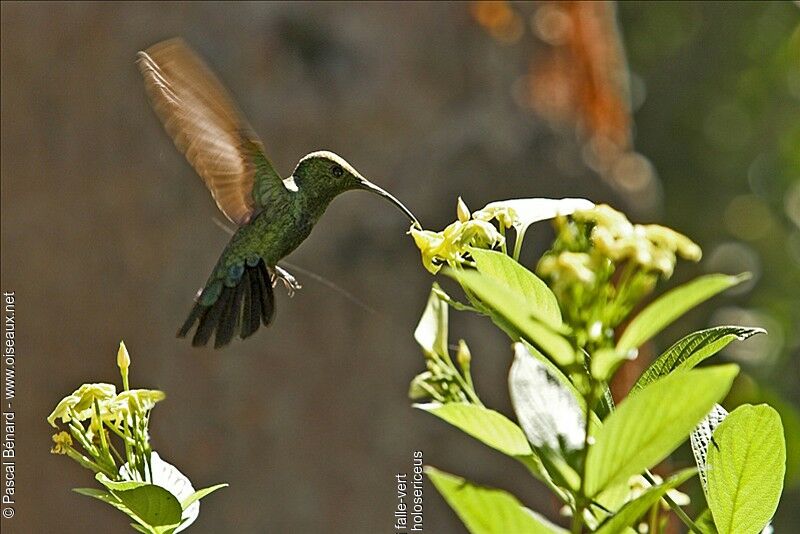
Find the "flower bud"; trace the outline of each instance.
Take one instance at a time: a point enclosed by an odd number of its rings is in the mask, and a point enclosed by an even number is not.
[[[465,203],[459,195],[457,205],[457,216],[459,221],[463,223],[468,221],[471,217],[470,211]]]
[[[469,349],[465,341],[462,338],[459,342],[459,345],[456,358],[459,365],[460,366],[465,369],[470,365],[471,359],[471,354]]]
[[[126,372],[130,365],[130,357],[126,347],[124,341],[120,341],[117,357],[117,364],[121,371]]]

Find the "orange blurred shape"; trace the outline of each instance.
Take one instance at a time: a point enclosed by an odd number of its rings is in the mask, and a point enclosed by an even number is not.
[[[511,7],[507,1],[499,1],[481,0],[470,3],[470,12],[472,16],[492,37],[506,44],[510,44],[518,41],[523,34],[524,26],[521,18]]]
[[[609,2],[591,2],[565,1],[561,2],[542,2],[532,17],[531,26],[535,35],[549,46],[532,61],[527,86],[526,103],[546,120],[576,129],[587,144],[591,165],[601,171],[608,171],[618,157],[632,148],[628,69],[615,17],[615,5]]]

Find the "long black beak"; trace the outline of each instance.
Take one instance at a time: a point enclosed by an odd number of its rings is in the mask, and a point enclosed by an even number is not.
[[[391,194],[383,189],[372,183],[362,177],[361,180],[361,185],[363,189],[377,194],[380,196],[385,198],[400,209],[410,220],[415,225],[420,228],[422,227],[412,212],[395,197]]]

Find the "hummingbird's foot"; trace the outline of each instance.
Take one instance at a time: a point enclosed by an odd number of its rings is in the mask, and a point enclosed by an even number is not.
[[[296,291],[300,290],[302,286],[296,279],[296,278],[283,268],[277,265],[275,265],[271,274],[271,281],[274,288],[280,280],[285,286],[290,297],[292,297]]]

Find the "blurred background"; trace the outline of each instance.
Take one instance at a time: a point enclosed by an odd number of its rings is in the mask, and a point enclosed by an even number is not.
[[[800,333],[800,8],[791,2],[715,3],[343,3],[70,3],[25,4],[4,2],[2,11],[2,288],[17,293],[17,517],[2,523],[4,532],[127,532],[119,513],[68,490],[93,483],[88,473],[66,458],[49,455],[51,429],[44,419],[59,400],[84,381],[114,381],[116,345],[123,337],[132,355],[132,384],[166,390],[168,398],[154,410],[152,446],[201,487],[225,480],[230,487],[204,501],[195,532],[379,532],[394,524],[395,474],[411,470],[413,450],[423,450],[425,462],[478,482],[511,490],[526,503],[558,521],[557,505],[521,466],[409,406],[407,383],[425,365],[412,334],[433,281],[421,265],[401,214],[375,197],[355,192],[336,199],[312,235],[289,260],[356,295],[373,313],[299,272],[304,288],[291,300],[280,290],[275,326],[221,352],[195,349],[173,336],[229,237],[212,221],[220,216],[200,180],[174,148],[150,109],[134,62],[135,52],[167,37],[182,36],[208,60],[238,100],[279,171],[287,176],[301,156],[315,149],[332,149],[408,204],[427,228],[440,229],[454,219],[458,194],[475,210],[492,200],[531,196],[583,196],[624,209],[634,221],[665,223],[691,236],[706,252],[699,265],[681,265],[666,287],[708,271],[754,272],[753,281],[701,308],[660,336],[653,353],[694,329],[725,323],[762,326],[770,333],[732,346],[720,358],[742,364],[744,370],[726,404],[769,401],[781,411],[789,442],[787,488],[774,523],[778,533],[800,530],[800,453]],[[451,317],[451,337],[469,341],[478,389],[487,403],[511,414],[505,377],[511,360],[507,340],[485,320],[461,314]],[[463,528],[430,484],[426,484],[424,520],[428,532],[463,532]],[[552,235],[546,224],[527,234],[529,263]],[[691,454],[682,448],[668,469],[691,464]]]

